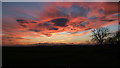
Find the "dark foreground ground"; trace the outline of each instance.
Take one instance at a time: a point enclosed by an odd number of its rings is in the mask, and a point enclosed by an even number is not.
[[[36,68],[78,68],[85,67],[98,66],[95,68],[102,67],[111,67],[115,68],[120,66],[119,57],[120,59],[119,52],[119,48],[117,47],[107,47],[91,46],[41,46],[37,47],[3,47],[3,61],[2,68],[21,68],[25,67],[27,68],[31,67]]]

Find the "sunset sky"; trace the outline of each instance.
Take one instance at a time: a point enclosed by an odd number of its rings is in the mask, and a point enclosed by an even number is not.
[[[103,27],[107,27],[112,31],[110,32],[114,32],[118,30],[118,15],[120,15],[118,11],[118,3],[116,2],[3,2],[2,5],[2,30],[3,46],[7,46],[7,45],[11,46],[18,45],[25,45],[41,43],[64,43],[68,44],[72,43],[77,44],[83,44],[87,43],[86,41],[90,40],[91,30],[94,29]]]

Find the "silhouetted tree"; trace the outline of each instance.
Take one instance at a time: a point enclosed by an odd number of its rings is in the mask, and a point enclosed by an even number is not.
[[[114,34],[114,39],[118,45],[119,43],[120,45],[120,31],[117,31],[115,35]]]
[[[106,41],[107,44],[112,44],[117,45],[115,44],[120,44],[120,31],[117,31],[113,36],[109,37]]]
[[[105,28],[101,28],[92,30],[92,36],[91,34],[92,40],[93,41],[97,44],[102,45],[108,37],[110,34],[110,30],[109,29],[104,27]]]

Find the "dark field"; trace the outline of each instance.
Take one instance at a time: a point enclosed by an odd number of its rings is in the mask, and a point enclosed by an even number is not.
[[[19,68],[26,67],[26,68],[34,66],[33,68],[38,68],[36,67],[43,68],[78,68],[85,67],[89,66],[89,67],[93,66],[102,67],[111,67],[115,68],[120,66],[119,59],[119,47],[108,47],[92,46],[40,46],[36,47],[3,47],[3,61],[2,68],[16,68],[21,67]]]

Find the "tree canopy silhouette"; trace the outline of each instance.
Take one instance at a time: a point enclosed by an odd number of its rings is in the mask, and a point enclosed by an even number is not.
[[[120,44],[120,31],[117,31],[115,35],[114,36],[114,41],[116,41],[116,44]]]
[[[108,38],[105,43],[108,44],[113,44],[115,45],[118,44],[116,45],[120,44],[120,31],[117,31],[114,35]]]
[[[103,44],[110,34],[110,30],[108,28],[102,27],[104,28],[100,28],[92,30],[92,36],[91,34],[92,40],[93,41],[97,44],[102,45],[103,45]]]

